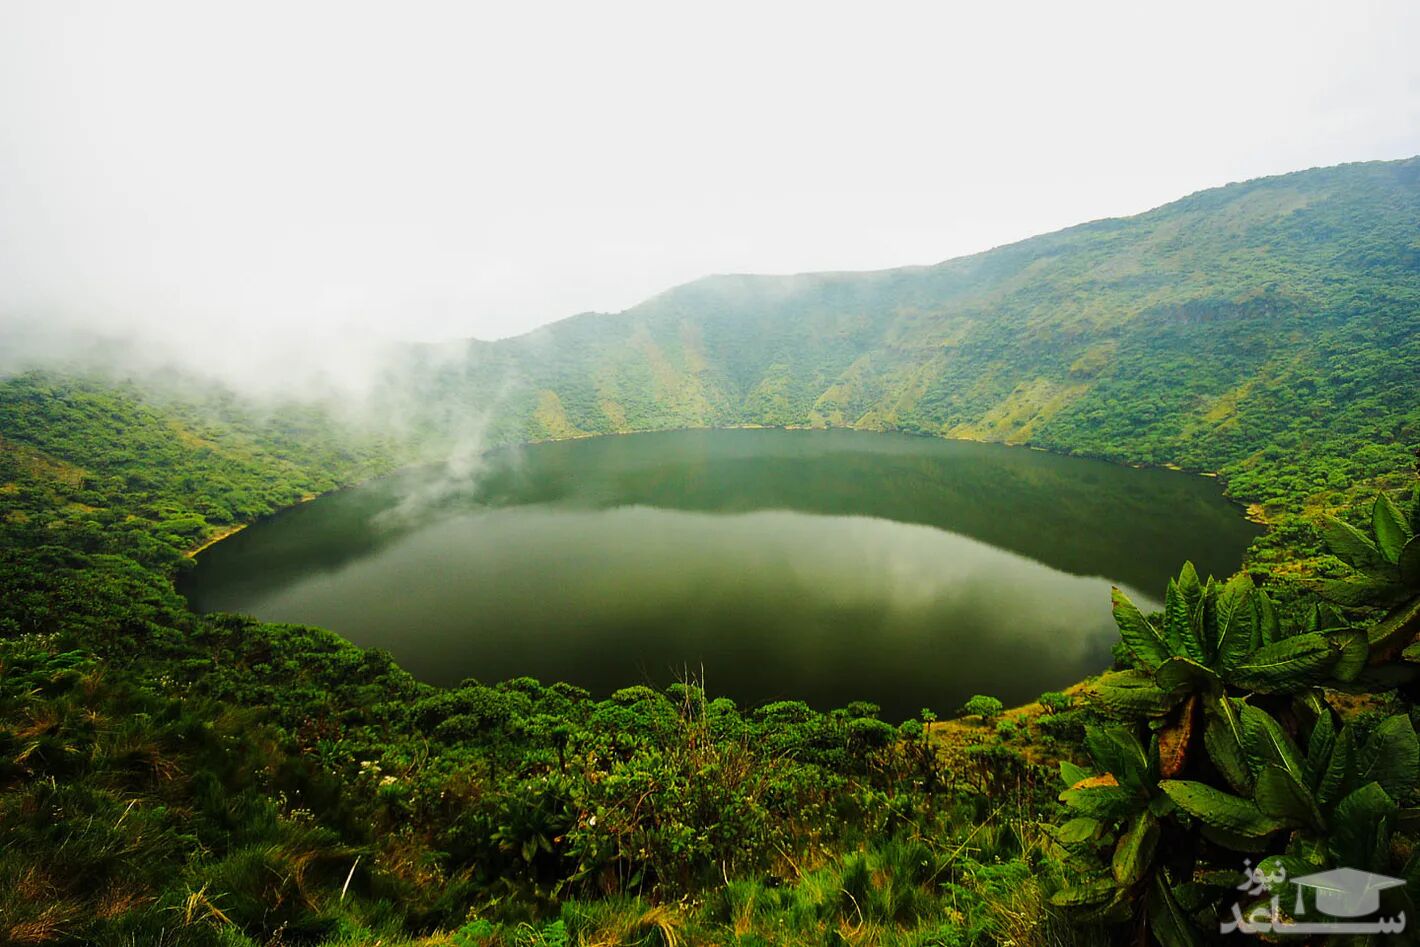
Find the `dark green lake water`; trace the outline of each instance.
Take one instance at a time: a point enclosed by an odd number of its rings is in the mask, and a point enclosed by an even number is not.
[[[1230,574],[1257,530],[1209,479],[992,445],[857,432],[752,430],[659,433],[545,444],[488,455],[476,470],[422,470],[330,495],[255,524],[201,554],[182,586],[196,608],[332,628],[362,646],[386,648],[412,673],[436,684],[526,676],[576,683],[602,696],[622,686],[704,676],[709,692],[748,703],[798,697],[824,709],[862,698],[881,704],[890,719],[914,715],[924,706],[948,713],[974,692],[1022,701],[1103,668],[1116,637],[1108,607],[1111,583],[1152,604],[1185,558],[1218,575]]]

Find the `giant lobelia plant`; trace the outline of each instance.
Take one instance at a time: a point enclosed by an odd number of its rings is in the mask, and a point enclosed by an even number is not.
[[[1388,609],[1384,617],[1372,626],[1368,634],[1372,663],[1388,660],[1403,648],[1406,661],[1420,662],[1420,648],[1413,643],[1420,630],[1420,534],[1420,484],[1414,488],[1408,509],[1404,509],[1384,492],[1377,495],[1372,506],[1368,533],[1335,517],[1326,517],[1321,526],[1322,539],[1330,551],[1353,569],[1348,577],[1320,580],[1317,590],[1326,598],[1344,606],[1370,606]]]
[[[1347,627],[1342,618],[1329,608],[1314,608],[1303,627],[1285,626],[1269,596],[1243,572],[1221,584],[1210,578],[1202,583],[1192,563],[1186,563],[1178,577],[1167,584],[1162,622],[1149,619],[1118,588],[1113,591],[1115,621],[1135,667],[1104,675],[1085,689],[1084,695],[1109,715],[1125,719],[1143,717],[1165,721],[1159,729],[1161,777],[1170,778],[1184,767],[1195,731],[1202,730],[1210,751],[1235,760],[1240,752],[1241,721],[1233,697],[1254,694],[1284,696],[1302,694],[1325,682],[1341,684],[1353,681],[1365,666],[1369,652],[1365,632]]]
[[[1265,858],[1273,879],[1341,865],[1420,879],[1417,863],[1397,863],[1395,837],[1420,821],[1406,806],[1415,791],[1420,748],[1407,714],[1394,715],[1370,730],[1339,726],[1322,687],[1363,688],[1372,639],[1328,607],[1315,607],[1297,627],[1281,621],[1272,600],[1244,574],[1218,584],[1187,565],[1166,590],[1162,618],[1149,619],[1118,589],[1114,594],[1116,622],[1135,667],[1103,676],[1084,691],[1098,710],[1120,723],[1088,729],[1085,746],[1094,768],[1061,764],[1067,788],[1060,797],[1071,817],[1054,829],[1071,881],[1052,896],[1055,903],[1102,920],[1135,925],[1141,941],[1147,931],[1165,947],[1209,941],[1219,930],[1218,908],[1238,879],[1241,857]],[[1387,896],[1406,905],[1410,896],[1404,887]]]
[[[1334,712],[1325,706],[1310,725],[1304,750],[1271,714],[1240,701],[1238,711],[1245,722],[1241,766],[1252,789],[1245,791],[1222,780],[1200,760],[1181,779],[1159,779],[1158,736],[1146,742],[1129,726],[1091,728],[1086,745],[1095,769],[1061,764],[1067,788],[1060,796],[1072,816],[1054,830],[1073,880],[1053,895],[1053,902],[1101,920],[1130,924],[1166,947],[1209,942],[1227,916],[1218,909],[1231,898],[1237,903],[1236,884],[1244,858],[1261,860],[1260,872],[1275,884],[1267,893],[1291,905],[1296,893],[1285,880],[1339,866],[1402,877],[1412,884],[1387,894],[1387,911],[1415,913],[1412,885],[1420,883],[1420,859],[1411,854],[1420,809],[1403,807],[1416,789],[1420,747],[1407,714],[1393,715],[1366,732],[1354,725],[1337,728]]]

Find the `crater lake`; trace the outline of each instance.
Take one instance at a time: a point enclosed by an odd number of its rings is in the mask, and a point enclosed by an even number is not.
[[[327,495],[258,522],[202,552],[179,586],[196,608],[326,627],[365,647],[387,649],[410,673],[437,685],[525,676],[580,685],[601,697],[623,686],[703,679],[707,692],[750,705],[781,698],[804,699],[823,710],[859,699],[878,703],[887,719],[954,711],[971,693],[993,694],[1011,705],[1105,669],[1117,638],[1110,612],[1110,586],[1122,586],[1144,609],[1156,608],[1168,578],[1188,559],[1204,574],[1229,575],[1258,531],[1211,479],[1176,471],[1132,468],[1016,447],[852,431],[708,430],[611,436],[496,450],[470,461],[420,469]]]

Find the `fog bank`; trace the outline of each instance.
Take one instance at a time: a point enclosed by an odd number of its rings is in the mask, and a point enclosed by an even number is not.
[[[392,339],[500,338],[579,311],[617,311],[669,286],[713,272],[795,272],[930,263],[1100,216],[1134,213],[1209,185],[1297,168],[1420,152],[1420,61],[1412,55],[1420,8],[1402,0],[1342,6],[1319,3],[997,8],[894,2],[865,14],[849,6],[725,4],[697,12],[648,3],[503,5],[250,2],[234,9],[161,0],[60,4],[18,0],[0,5],[0,359],[121,353],[139,368],[166,359],[256,391],[360,388]]]

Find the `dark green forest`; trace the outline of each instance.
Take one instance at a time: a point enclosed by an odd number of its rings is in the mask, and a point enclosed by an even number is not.
[[[1207,191],[1131,219],[1097,222],[930,268],[796,277],[715,277],[670,291],[622,314],[578,316],[516,340],[405,352],[376,403],[419,407],[409,424],[351,423],[313,404],[258,405],[205,381],[126,381],[120,373],[29,370],[0,379],[0,942],[126,945],[985,944],[1210,943],[1234,900],[1244,857],[1279,879],[1344,865],[1407,879],[1382,897],[1386,912],[1420,916],[1420,756],[1414,706],[1420,620],[1420,159],[1309,171]],[[314,496],[439,454],[477,413],[491,443],[690,426],[841,426],[993,440],[1217,474],[1232,496],[1269,524],[1237,576],[1200,576],[1183,562],[1152,616],[1116,595],[1117,659],[1096,678],[1012,710],[990,696],[892,721],[866,701],[826,711],[795,701],[741,707],[688,681],[661,691],[634,685],[605,696],[529,677],[435,689],[332,631],[192,612],[173,586],[197,548],[235,527]],[[1243,904],[1296,897],[1285,879]]]

